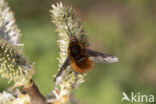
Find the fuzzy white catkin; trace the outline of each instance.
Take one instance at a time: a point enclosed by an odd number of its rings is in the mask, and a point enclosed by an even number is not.
[[[59,38],[57,42],[60,50],[59,55],[60,53],[60,57],[58,58],[59,62],[59,70],[60,68],[64,62],[68,55],[69,36],[69,30],[65,21],[65,17],[66,18],[70,29],[73,35],[77,37],[84,45],[87,45],[88,43],[86,36],[86,34],[84,28],[82,28],[83,26],[79,21],[75,15],[73,10],[71,9],[73,8],[68,8],[63,5],[62,3],[59,3],[55,5],[52,5],[52,9],[53,8],[50,12],[52,13],[52,21],[56,26],[56,31],[58,32],[58,36]],[[62,79],[62,83],[64,82],[63,79],[67,79],[64,77],[69,76],[67,74],[71,75],[69,73],[69,72],[73,72],[74,73],[72,69],[70,68],[72,67],[68,67],[67,70],[65,70],[64,74],[63,72],[62,76],[60,76],[64,78],[59,78]],[[75,77],[78,75],[72,75]],[[82,82],[84,81],[80,81],[78,82]]]
[[[21,44],[17,43],[19,42],[19,39],[21,36],[20,30],[18,28],[15,22],[15,20],[14,15],[12,11],[10,11],[10,9],[7,4],[4,0],[0,0],[0,38],[5,40],[9,42],[11,44],[15,46],[19,46]]]
[[[59,70],[60,68],[66,59],[68,55],[69,36],[71,30],[71,33],[85,46],[89,45],[88,44],[87,37],[86,38],[86,33],[84,30],[83,26],[80,22],[75,15],[73,10],[72,9],[72,8],[65,7],[62,3],[57,3],[56,5],[52,5],[52,10],[50,11],[52,15],[52,21],[56,26],[56,30],[58,33],[58,38],[59,38],[57,42],[60,50],[59,55],[60,53],[59,59],[58,57],[59,63]],[[54,96],[56,97],[51,100],[55,103],[56,102],[58,102],[64,104],[64,102],[66,102],[65,96],[68,98],[70,94],[70,91],[74,88],[78,87],[79,85],[85,81],[84,78],[85,75],[86,77],[86,74],[79,74],[73,71],[74,70],[70,67],[72,66],[68,66],[67,68],[62,74],[59,78],[57,78],[56,84],[60,86],[60,90],[59,91],[56,85],[56,87],[52,92]],[[66,23],[65,18],[67,19],[67,23]],[[68,24],[69,28],[68,30],[67,24]],[[70,31],[69,30],[70,28]]]
[[[16,93],[18,92],[11,93],[6,91],[2,91],[4,92],[0,93],[0,104],[32,104],[30,99],[28,95],[21,94],[20,92]]]

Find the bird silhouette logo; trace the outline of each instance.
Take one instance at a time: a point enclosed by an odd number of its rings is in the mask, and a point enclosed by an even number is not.
[[[123,94],[123,99],[122,97],[121,102],[125,101],[123,100],[131,102],[128,96],[125,92],[121,93]]]

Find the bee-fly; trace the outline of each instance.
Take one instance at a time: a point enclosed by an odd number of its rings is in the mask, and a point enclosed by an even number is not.
[[[69,33],[69,41],[68,52],[68,56],[60,69],[55,78],[54,81],[55,82],[58,77],[61,76],[62,73],[70,64],[72,68],[75,72],[82,73],[89,71],[92,69],[93,63],[113,63],[118,61],[118,58],[114,56],[98,52],[97,52],[93,50],[89,49],[76,38],[72,33],[69,27],[68,22],[66,18],[66,16],[64,16],[66,25],[68,29]],[[64,9],[65,11],[65,8]]]
[[[86,48],[75,38],[77,37],[72,36],[71,38],[70,36],[70,41],[68,49],[68,55],[70,60],[70,64],[75,71],[81,73],[88,71],[92,68],[93,63],[88,56],[87,52],[86,54]]]

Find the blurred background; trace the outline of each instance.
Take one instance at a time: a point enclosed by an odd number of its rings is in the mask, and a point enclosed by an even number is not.
[[[89,72],[87,77],[85,83],[81,84],[77,90],[76,88],[73,92],[82,104],[121,104],[122,92],[126,93],[130,96],[131,92],[138,93],[149,95],[151,94],[156,96],[156,0],[64,0],[65,4],[71,6],[75,9],[76,13],[80,20],[84,22],[87,33],[88,31],[88,36],[90,44],[90,48],[106,53],[112,54],[118,57],[120,61],[114,64],[95,64],[92,72]],[[7,0],[10,7],[12,11],[14,11],[17,23],[23,35],[21,38],[21,43],[24,43],[24,55],[28,57],[32,61],[36,61],[36,72],[33,78],[42,93],[45,95],[53,89],[53,75],[57,74],[58,67],[58,63],[57,59],[59,50],[56,43],[57,39],[55,28],[54,24],[51,23],[51,19],[49,11],[52,3],[56,3],[57,0]],[[7,83],[7,80],[0,78],[0,91],[1,91],[12,85]],[[143,103],[135,103],[138,104],[148,104],[145,102]],[[130,104],[127,102],[123,102],[123,104]]]

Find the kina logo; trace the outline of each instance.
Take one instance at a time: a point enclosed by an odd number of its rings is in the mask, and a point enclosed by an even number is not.
[[[122,96],[121,102],[127,101],[128,102],[145,102],[150,103],[154,102],[154,97],[155,99],[154,95],[150,94],[151,95],[145,95],[144,93],[144,95],[140,93],[135,94],[134,92],[131,92],[131,95],[129,96],[124,92],[122,92],[123,98]]]

